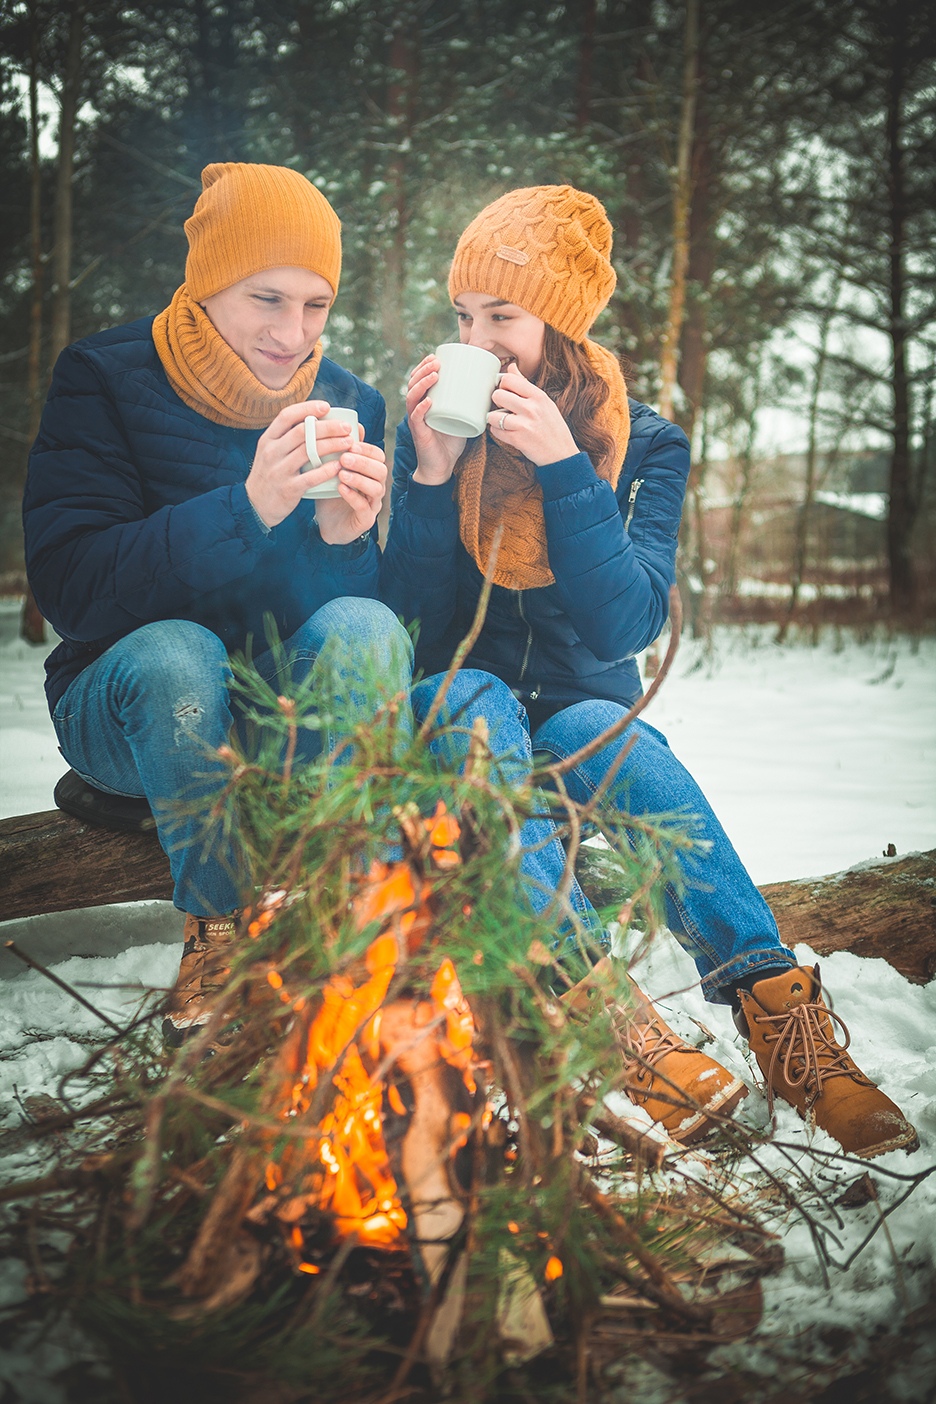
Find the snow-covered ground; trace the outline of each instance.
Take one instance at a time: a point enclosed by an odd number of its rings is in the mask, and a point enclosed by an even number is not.
[[[900,853],[936,846],[936,640],[906,640],[774,647],[766,631],[720,631],[711,657],[687,643],[648,720],[666,733],[675,751],[697,776],[758,883],[831,872],[878,855],[892,842]],[[835,1208],[843,1186],[861,1174],[861,1166],[818,1162],[814,1154],[838,1149],[824,1133],[810,1133],[789,1107],[777,1107],[776,1139],[792,1149],[768,1146],[761,1160],[791,1187],[831,1239],[827,1285],[808,1226],[793,1208],[772,1209],[786,1257],[784,1270],[765,1281],[765,1317],[754,1340],[718,1349],[724,1364],[776,1374],[780,1359],[808,1364],[815,1380],[857,1368],[875,1336],[891,1331],[931,1296],[936,1271],[936,1174],[922,1182],[848,1269],[843,1265],[907,1185],[882,1173],[910,1176],[936,1164],[936,981],[924,988],[911,985],[885,963],[841,953],[822,961],[824,982],[852,1035],[855,1060],[898,1102],[920,1131],[921,1147],[915,1154],[893,1153],[869,1165],[880,1198],[860,1208]],[[146,988],[167,986],[177,969],[179,919],[166,903],[6,924],[2,933],[28,944],[55,921],[70,956],[55,968],[68,982],[96,986],[94,1001],[115,1017],[129,1013]],[[15,1098],[55,1092],[57,1079],[84,1059],[87,1040],[98,1032],[94,1017],[32,972],[5,981],[0,1009],[0,1113],[7,1128],[22,1119]],[[17,609],[0,603],[0,816],[51,808],[53,784],[63,769],[41,691],[42,652],[16,640]],[[700,1020],[715,1038],[706,1050],[744,1077],[752,1089],[738,1119],[760,1129],[769,1121],[745,1047],[725,1010],[703,1003],[692,963],[669,939],[653,948],[637,976],[680,1032],[698,1042]],[[936,1345],[907,1352],[894,1370],[891,1398],[919,1403],[934,1398]],[[64,1404],[66,1395],[44,1367],[30,1380],[22,1356],[0,1355],[0,1387],[14,1380],[21,1400]],[[0,1308],[24,1295],[22,1264],[0,1271]],[[39,1152],[21,1149],[2,1169],[18,1179],[36,1171]],[[644,1404],[677,1397],[645,1374],[639,1385]],[[757,1167],[743,1165],[734,1175],[734,1188],[764,1184]],[[720,1173],[700,1151],[693,1162],[694,1174]],[[109,955],[88,957],[106,928]],[[120,926],[126,929],[129,949],[120,950]]]

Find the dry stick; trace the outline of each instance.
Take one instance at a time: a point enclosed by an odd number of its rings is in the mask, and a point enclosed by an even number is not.
[[[852,1264],[882,1226],[887,1218],[908,1199],[918,1186],[921,1181],[936,1170],[936,1165],[919,1174],[909,1188],[885,1210],[879,1210],[880,1217],[858,1246],[842,1264],[838,1263],[833,1259],[829,1259],[833,1266],[842,1271],[848,1270]],[[876,1172],[881,1167],[875,1166]]]
[[[106,1114],[115,1115],[123,1111],[136,1110],[140,1105],[138,1100],[120,1102],[113,1104],[110,1096],[100,1099],[81,1108],[51,1116],[40,1122],[34,1122],[0,1133],[0,1154],[16,1148],[21,1144],[31,1141],[70,1127],[79,1120]]]
[[[314,1328],[319,1322],[327,1306],[330,1295],[338,1277],[350,1254],[358,1245],[358,1232],[352,1231],[343,1241],[332,1261],[316,1293],[316,1303],[310,1318],[310,1327]]]
[[[60,1192],[77,1188],[89,1187],[99,1181],[98,1171],[79,1170],[58,1172],[42,1177],[26,1181],[21,1181],[0,1187],[0,1204],[26,1198],[32,1198],[47,1193]]]
[[[534,776],[543,775],[556,778],[576,768],[604,748],[625,731],[656,696],[672,664],[678,647],[682,622],[682,608],[679,594],[675,584],[669,591],[671,630],[671,636],[665,657],[658,674],[647,691],[620,720],[564,760],[533,771]]]
[[[667,1155],[666,1143],[631,1125],[600,1104],[590,1095],[579,1097],[578,1106],[581,1119],[600,1134],[645,1163],[651,1169],[661,1168]]]
[[[586,1198],[603,1218],[611,1225],[644,1270],[648,1279],[642,1286],[642,1290],[661,1305],[692,1324],[709,1323],[712,1312],[690,1305],[680,1294],[654,1256],[643,1244],[633,1226],[616,1210],[608,1199],[594,1184],[590,1179],[584,1179],[583,1186]]]
[[[98,1009],[69,985],[52,972],[19,948],[12,939],[5,943],[5,948],[29,967],[42,975],[78,1002],[99,1019],[107,1024],[119,1034],[123,1034],[124,1030],[113,1020]]]
[[[455,677],[478,638],[484,623],[493,583],[493,576],[503,532],[502,522],[494,533],[482,587],[473,621],[469,632],[458,645],[442,684],[435,696],[418,734],[418,740],[425,741],[443,705],[448,692]]]
[[[669,1171],[706,1194],[721,1208],[736,1219],[744,1221],[752,1228],[763,1232],[760,1224],[753,1214],[730,1204],[704,1181],[698,1180],[680,1168],[679,1163],[672,1163],[667,1167]]]

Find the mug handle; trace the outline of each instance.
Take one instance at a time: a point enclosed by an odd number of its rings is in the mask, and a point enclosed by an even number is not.
[[[305,445],[310,469],[316,469],[322,466],[322,461],[317,449],[316,430],[317,418],[311,414],[304,420]]]

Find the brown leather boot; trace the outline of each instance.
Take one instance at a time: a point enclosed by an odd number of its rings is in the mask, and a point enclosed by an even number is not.
[[[728,1116],[749,1092],[744,1084],[719,1063],[680,1037],[667,1025],[646,995],[631,981],[637,1003],[634,1011],[617,1004],[612,1016],[620,1044],[627,1080],[623,1089],[634,1103],[642,1107],[677,1141],[687,1144],[697,1141],[713,1130],[718,1123],[716,1119]]]
[[[179,974],[169,998],[167,1014],[162,1027],[163,1038],[170,1047],[179,1047],[195,1028],[209,1021],[211,997],[221,989],[230,972],[230,957],[237,927],[238,912],[225,917],[204,918],[186,915],[183,935],[184,945]]]
[[[674,1140],[686,1144],[700,1140],[733,1111],[748,1091],[744,1084],[720,1064],[678,1036],[667,1024],[632,979],[630,983],[635,1002],[632,1008],[608,999],[610,962],[606,956],[582,982],[562,999],[578,1011],[587,1008],[587,999],[604,989],[627,1078],[622,1088],[636,1105],[644,1107],[653,1120],[659,1123]]]
[[[847,1051],[850,1038],[843,1021],[830,1010],[822,998],[818,964],[813,968],[799,967],[755,983],[752,993],[739,989],[742,1008],[736,1021],[749,1040],[767,1084],[768,1105],[772,1108],[774,1095],[779,1095],[800,1113],[833,1136],[847,1153],[869,1158],[898,1148],[915,1149],[919,1144],[916,1131],[896,1106],[857,1066]],[[835,1041],[835,1024],[841,1029],[843,1043]]]

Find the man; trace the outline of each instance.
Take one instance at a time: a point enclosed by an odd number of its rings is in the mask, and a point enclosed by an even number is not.
[[[36,600],[63,640],[48,659],[46,691],[61,749],[74,771],[101,791],[149,800],[174,878],[174,904],[186,914],[184,954],[164,1033],[175,1044],[206,1017],[205,1000],[223,976],[244,892],[228,847],[204,842],[207,811],[226,775],[216,753],[239,718],[229,691],[229,653],[252,646],[257,670],[282,691],[284,664],[266,648],[265,621],[270,616],[286,646],[294,681],[307,676],[329,637],[354,639],[339,672],[353,710],[363,672],[382,677],[388,695],[409,686],[410,640],[377,597],[378,553],[373,530],[386,487],[382,396],[324,355],[320,338],[340,283],[340,223],[324,196],[298,172],[280,167],[225,162],[204,169],[202,193],[185,228],[189,244],[184,281],[165,311],[68,346],[58,361],[29,468],[24,505],[27,570]],[[318,419],[318,454],[341,453],[339,459],[310,470],[304,431],[309,416]],[[357,409],[364,441],[327,417],[330,404]],[[329,478],[337,479],[339,497],[312,502],[302,494]],[[307,755],[319,739],[304,732]]]

